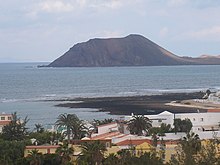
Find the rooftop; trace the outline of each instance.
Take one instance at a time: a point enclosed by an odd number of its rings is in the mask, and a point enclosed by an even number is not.
[[[12,114],[0,113],[0,116],[7,116],[12,117]]]
[[[112,125],[117,124],[116,122],[112,122],[112,123],[103,124],[96,127],[103,127]]]
[[[91,136],[91,140],[96,140],[110,138],[115,136],[122,135],[120,132],[116,131],[115,132],[111,132],[102,134],[92,137]]]
[[[0,121],[0,125],[4,125],[3,126],[7,125],[12,121],[6,120],[8,121]]]
[[[207,112],[209,113],[212,112],[210,113],[215,112],[219,112],[220,114],[220,109],[208,109]]]
[[[26,146],[26,149],[50,149],[55,148],[55,149],[59,147],[59,145],[42,145],[38,146],[35,145],[31,146]]]
[[[119,146],[132,145],[139,145],[145,142],[149,143],[150,144],[151,144],[151,140],[147,139],[129,139],[122,141],[118,143],[115,144]]]

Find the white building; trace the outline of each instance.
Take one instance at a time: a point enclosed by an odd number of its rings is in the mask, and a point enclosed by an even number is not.
[[[145,115],[145,117],[148,117],[151,121],[152,119],[152,126],[154,127],[158,127],[163,123],[170,124],[173,128],[173,123],[175,118],[179,118],[179,119],[183,120],[187,118],[191,120],[193,126],[192,131],[199,135],[200,139],[207,139],[220,138],[220,132],[218,124],[219,124],[220,118],[220,113],[212,112],[214,113],[188,113],[174,114],[167,111],[165,111],[157,115]],[[103,140],[110,139],[112,143],[116,144],[120,144],[124,142],[125,141],[151,141],[153,137],[149,136],[139,136],[130,134],[128,130],[126,129],[128,124],[124,124],[124,130],[121,130],[121,126],[120,122],[113,122],[111,123],[105,124],[98,126],[98,133],[93,133],[89,139],[92,140]],[[167,133],[166,132],[164,136],[158,137],[166,141],[175,141],[180,139],[186,136],[186,132],[179,132],[177,133]],[[125,120],[129,120],[133,117],[131,116],[125,116]],[[209,131],[213,128],[218,128],[214,130],[216,131]]]
[[[172,128],[173,127],[174,119],[180,119],[182,120],[186,119],[190,119],[192,123],[193,127],[192,126],[192,131],[196,132],[197,131],[211,130],[215,129],[215,130],[219,129],[220,119],[220,113],[218,112],[196,113],[182,113],[174,114],[170,112],[166,111],[165,111],[161,113],[156,115],[145,115],[145,117],[148,117],[151,121],[152,119],[152,126],[155,127],[160,127],[161,123],[170,124]],[[131,116],[125,116],[125,120],[129,120],[133,117]]]
[[[207,101],[215,103],[220,104],[220,91],[218,91],[218,92],[210,94],[207,100]]]
[[[9,124],[12,119],[12,115],[10,114],[1,113],[0,116],[0,133],[1,133],[4,126],[8,124]]]

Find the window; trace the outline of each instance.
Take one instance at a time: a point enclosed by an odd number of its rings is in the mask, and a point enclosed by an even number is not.
[[[8,120],[12,120],[12,118],[10,117],[8,117]]]
[[[171,154],[171,158],[169,159],[174,160],[175,160],[175,154]]]
[[[106,148],[109,148],[110,147],[110,143],[108,142],[106,142]]]
[[[195,118],[193,118],[193,121],[195,121]]]
[[[1,120],[5,120],[5,117],[1,117]]]
[[[202,122],[205,120],[202,118],[199,120]]]

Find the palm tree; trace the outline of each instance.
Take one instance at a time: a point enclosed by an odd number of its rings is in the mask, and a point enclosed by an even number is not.
[[[8,140],[24,140],[26,138],[27,134],[28,134],[26,125],[29,120],[26,115],[26,117],[23,120],[17,117],[17,113],[16,112],[12,113],[12,119],[9,124],[4,126],[2,130],[2,135],[3,139]]]
[[[196,163],[196,155],[201,149],[201,142],[199,137],[198,134],[196,134],[192,132],[193,133],[187,133],[186,137],[184,137],[180,140],[179,144],[176,149],[177,152],[175,157],[171,160],[171,164],[175,164],[191,165],[195,165]]]
[[[81,120],[75,120],[71,127],[71,130],[73,135],[73,139],[80,139],[85,136],[86,133],[87,135],[88,130],[87,132],[87,128],[86,128]]]
[[[61,156],[55,153],[54,154],[52,153],[48,154],[44,154],[43,157],[44,162],[42,163],[45,165],[61,165],[62,161],[61,163]]]
[[[70,143],[71,128],[77,120],[78,121],[79,121],[78,117],[74,114],[68,114],[64,113],[66,114],[60,114],[57,119],[56,124],[58,128],[62,127],[66,127],[67,132],[66,130],[66,132],[68,140],[68,143]]]
[[[35,125],[35,129],[37,133],[41,133],[44,132],[44,128],[43,128],[42,124],[38,124],[40,123],[36,124]]]
[[[42,165],[42,154],[38,152],[39,151],[35,149],[31,151],[30,151],[27,158],[30,162],[30,165]]]
[[[183,120],[179,119],[174,119],[174,129],[175,133],[178,132],[184,132],[189,133],[192,127],[192,121],[191,123],[190,118],[189,120],[188,118]]]
[[[102,120],[98,120],[94,119],[93,122],[96,123],[97,126],[110,123],[114,122],[115,120],[111,118],[109,118]]]
[[[103,165],[115,165],[119,164],[119,158],[114,154],[113,153],[109,154],[105,159],[104,158]]]
[[[151,120],[149,120],[149,118],[142,116],[144,115],[139,116],[141,115],[135,115],[128,123],[128,129],[130,130],[131,134],[135,134],[139,136],[143,135],[143,131],[148,132],[149,128],[151,128],[152,127]]]
[[[215,140],[217,139],[213,139],[211,140],[206,140],[206,143],[203,144],[201,150],[199,154],[200,154],[200,156],[198,160],[198,164],[203,165],[209,165],[207,164],[215,165],[219,165],[220,163],[220,155],[218,153],[218,147],[216,146],[220,145],[217,143],[219,142]]]
[[[78,160],[79,164],[81,162],[86,162],[90,165],[100,165],[101,163],[104,158],[104,152],[106,151],[106,147],[105,147],[104,143],[102,143],[99,141],[93,141],[89,142],[86,142],[82,144],[81,145],[82,151],[79,157],[78,156]]]
[[[131,151],[126,149],[121,149],[123,150],[119,150],[117,153],[119,158],[119,163],[117,163],[121,165],[122,163],[122,165],[130,163],[131,165],[130,161],[131,162],[133,157],[134,157]]]
[[[164,165],[163,161],[162,159],[158,157],[156,153],[146,153],[146,151],[143,155],[142,154],[138,160],[140,162],[137,164],[144,165],[149,165],[147,164],[152,165]]]
[[[63,145],[61,143],[60,146],[57,148],[56,153],[62,157],[62,164],[64,164],[68,163],[71,159],[71,157],[70,157],[74,152],[73,148],[68,146],[68,143],[66,142],[64,142]]]
[[[199,150],[200,152],[201,146],[201,142],[198,134],[196,134],[193,132],[189,133],[188,132],[185,138],[184,136],[180,143],[183,149],[183,150],[188,152],[189,149],[191,153],[191,155],[196,154]]]

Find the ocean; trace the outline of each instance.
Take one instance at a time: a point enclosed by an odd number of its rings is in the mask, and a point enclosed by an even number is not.
[[[51,100],[68,99],[80,97],[94,97],[117,96],[123,96],[146,95],[158,94],[170,92],[185,92],[204,91],[208,89],[215,90],[220,89],[220,66],[213,65],[211,66],[206,65],[190,66],[157,66],[135,67],[113,67],[99,68],[101,67],[87,68],[82,67],[76,68],[38,68],[37,65],[43,65],[46,63],[0,63],[0,113],[10,113],[17,112],[18,116],[22,118],[26,116],[30,119],[28,126],[32,128],[38,123],[45,125],[49,125],[54,124],[59,114],[64,113],[74,113],[81,119],[88,120],[110,118],[118,118],[121,116],[111,115],[105,112],[99,112],[95,109],[82,108],[74,109],[59,107],[54,107],[60,102],[45,100]]]

